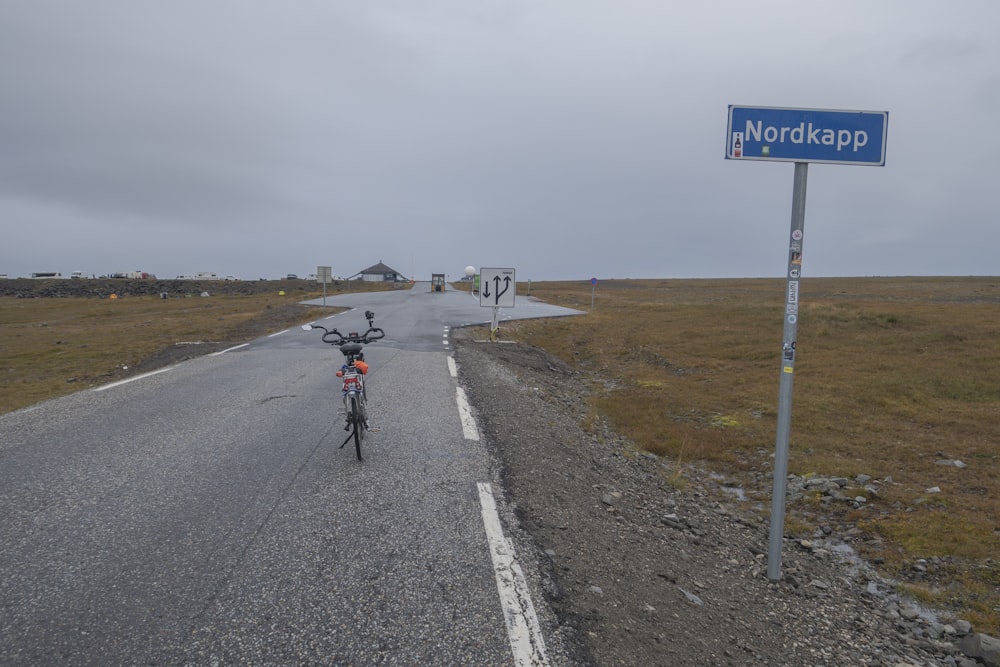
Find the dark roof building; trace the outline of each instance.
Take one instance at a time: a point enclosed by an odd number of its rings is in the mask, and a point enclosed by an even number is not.
[[[380,260],[379,263],[369,267],[350,277],[349,279],[358,279],[375,282],[404,282],[407,280],[404,275],[388,266]]]

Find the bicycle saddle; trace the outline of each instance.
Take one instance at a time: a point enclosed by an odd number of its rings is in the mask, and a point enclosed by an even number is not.
[[[357,354],[363,350],[363,345],[359,343],[346,343],[341,345],[339,349],[344,355],[353,354]]]

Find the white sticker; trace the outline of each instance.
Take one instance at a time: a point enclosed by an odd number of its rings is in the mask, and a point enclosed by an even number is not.
[[[792,232],[792,239],[796,241],[801,241],[803,237],[803,233],[802,230],[797,229]]]

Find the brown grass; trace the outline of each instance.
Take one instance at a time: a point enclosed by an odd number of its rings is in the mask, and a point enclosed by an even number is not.
[[[297,304],[304,295],[213,296],[163,300],[152,296],[133,296],[114,300],[93,298],[39,299],[0,298],[0,372],[5,380],[0,386],[0,413],[12,411],[44,400],[127,375],[148,358],[179,343],[238,343],[314,318],[315,311]]]
[[[891,479],[863,512],[840,511],[840,519],[855,522],[886,545],[877,555],[889,572],[904,573],[917,558],[946,558],[949,563],[947,585],[935,585],[932,603],[959,609],[980,627],[1000,631],[1000,574],[995,559],[1000,543],[1000,278],[896,278],[888,279],[810,279],[802,281],[791,435],[790,473]],[[539,346],[605,380],[594,400],[594,410],[642,450],[696,461],[742,478],[758,498],[769,495],[769,474],[775,439],[785,280],[606,281],[597,286],[594,312],[584,316],[509,325],[505,334]],[[531,294],[549,302],[590,311],[590,283],[534,283]],[[938,464],[949,458],[969,464],[965,470]],[[804,513],[817,512],[817,506],[805,504]],[[925,493],[937,485],[941,493]]]
[[[895,278],[891,279],[809,279],[802,281],[792,422],[790,473],[892,478],[863,511],[841,511],[840,520],[853,522],[874,538],[864,552],[890,574],[907,577],[916,559],[939,559],[935,580],[911,582],[911,591],[927,603],[956,610],[986,632],[1000,634],[1000,459],[1000,278]],[[504,325],[503,338],[515,337],[544,348],[598,377],[592,419],[607,419],[640,449],[712,467],[743,481],[751,498],[766,499],[775,437],[784,280],[623,280],[598,284],[594,312],[584,316]],[[161,300],[152,296],[117,299],[0,299],[0,413],[119,377],[153,355],[182,341],[241,342],[315,317],[296,303],[309,296],[264,295]],[[591,285],[582,283],[532,283],[531,295],[559,305],[591,310]],[[788,513],[787,532],[806,531],[815,523],[807,518],[823,509],[808,500]],[[937,464],[942,458],[963,460],[969,467],[962,470]],[[925,493],[936,485],[942,493]]]

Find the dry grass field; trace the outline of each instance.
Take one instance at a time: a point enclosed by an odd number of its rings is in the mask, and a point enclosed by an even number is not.
[[[198,354],[245,341],[316,317],[315,310],[299,305],[303,294],[274,295],[224,296],[163,299],[153,296],[130,296],[117,299],[79,298],[0,298],[0,373],[4,379],[0,387],[0,413],[12,411],[44,400],[115,380],[148,368],[150,359],[170,360]]]
[[[928,604],[956,610],[983,631],[1000,634],[1000,360],[1000,278],[804,279],[802,283],[792,418],[790,472],[797,475],[870,476],[882,482],[876,496],[855,487],[848,494],[870,496],[861,510],[808,497],[790,507],[785,531],[808,537],[820,523],[852,527],[866,536],[859,544],[862,554]],[[594,312],[578,317],[505,324],[500,334],[540,346],[594,377],[592,418],[605,419],[642,449],[670,458],[679,472],[688,463],[712,469],[745,487],[749,505],[767,514],[776,423],[785,281],[784,280],[617,280],[598,283]],[[234,344],[314,318],[316,313],[297,304],[309,295],[260,295],[162,300],[148,295],[111,299],[0,299],[0,413],[122,377],[183,343]],[[533,283],[530,294],[554,304],[590,311],[590,283]],[[940,465],[956,459],[966,468]]]
[[[860,529],[862,554],[927,604],[959,610],[984,631],[1000,632],[1000,415],[1000,278],[852,278],[802,280],[791,432],[790,474],[854,477],[862,473],[883,482],[874,496],[858,486],[846,494],[871,496],[861,510],[808,497],[790,509],[786,531],[807,538],[820,522]],[[506,325],[502,334],[542,347],[596,377],[592,415],[606,419],[638,449],[716,470],[743,485],[750,499],[769,514],[770,474],[775,442],[785,286],[784,279],[747,280],[623,280],[598,283],[594,311],[584,316]],[[551,303],[591,311],[590,283],[533,283],[530,294]],[[955,459],[967,464],[966,469],[941,464]]]

